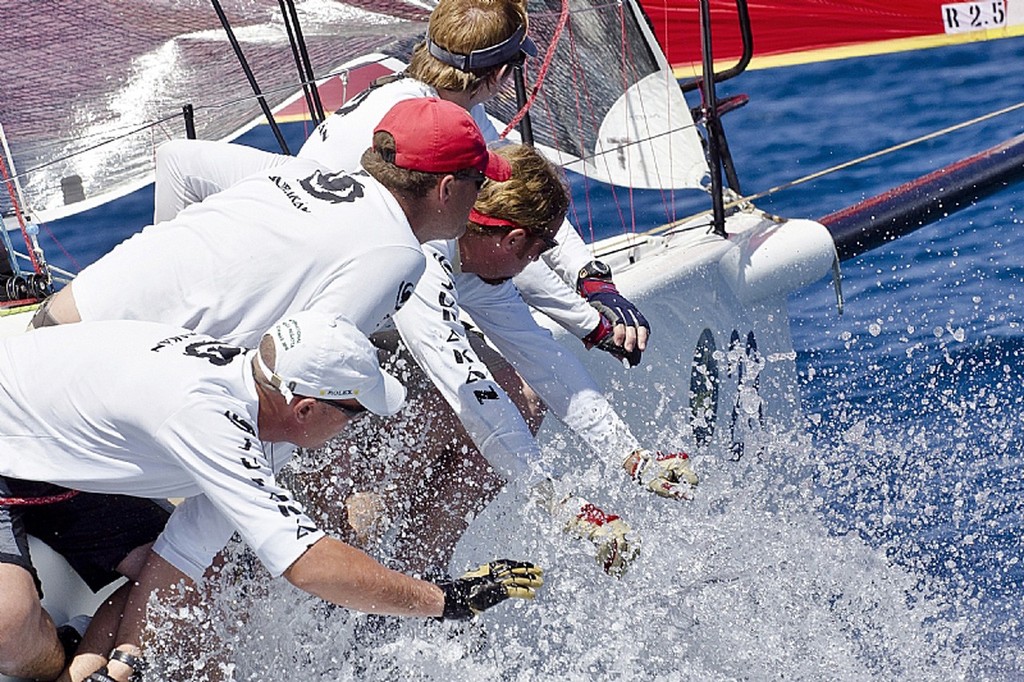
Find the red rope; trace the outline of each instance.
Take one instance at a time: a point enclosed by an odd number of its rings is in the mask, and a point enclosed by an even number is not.
[[[26,249],[34,270],[37,274],[41,274],[41,268],[38,262],[29,236],[27,230],[25,221],[15,192],[13,180],[11,178],[9,170],[3,158],[0,154],[0,173],[8,190],[19,225],[26,244]]]
[[[542,85],[558,44],[562,32],[569,18],[569,11],[568,0],[562,0],[561,13],[551,42],[545,55],[544,60],[537,76],[536,83],[528,100],[512,119],[507,126],[500,134],[499,138],[505,138],[511,130],[515,128],[531,107]]]
[[[68,490],[66,492],[54,495],[27,498],[11,497],[8,498],[0,497],[0,506],[34,506],[52,504],[69,500],[80,493],[76,490]]]

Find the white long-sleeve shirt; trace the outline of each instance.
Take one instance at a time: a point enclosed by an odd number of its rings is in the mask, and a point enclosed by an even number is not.
[[[494,286],[469,273],[453,273],[452,262],[457,262],[457,241],[433,241],[423,247],[428,256],[426,269],[408,303],[392,318],[411,353],[454,410],[485,458],[507,478],[561,477],[562,472],[549,469],[542,461],[537,443],[515,405],[494,380],[485,364],[477,358],[467,339],[461,313],[467,312],[482,332],[539,395],[550,410],[597,452],[612,454],[616,466],[625,454],[638,447],[637,441],[603,395],[578,358],[536,323],[512,280]]]
[[[228,143],[187,140],[178,140],[162,144],[157,153],[155,223],[172,218],[186,206],[231,185],[251,173],[287,162],[291,157]],[[372,143],[373,131],[385,114],[397,103],[409,99],[437,96],[437,89],[412,78],[404,77],[374,89],[363,97],[358,97],[324,120],[314,131],[297,154],[299,158],[316,161],[326,168],[351,170],[359,167],[362,154]],[[599,313],[574,291],[577,274],[593,257],[574,227],[566,219],[556,235],[558,246],[544,253],[541,261],[527,267],[514,280],[526,302],[554,320],[578,338],[584,338],[599,325]],[[497,141],[500,135],[480,104],[469,110],[487,142]]]
[[[139,321],[105,321],[45,328],[0,341],[0,474],[27,480],[44,481],[81,491],[155,498],[185,497],[156,543],[157,551],[183,572],[197,579],[236,529],[274,576],[279,575],[323,535],[287,490],[276,483],[275,474],[291,456],[294,446],[261,442],[258,427],[258,401],[251,366],[252,353],[174,326]]]
[[[79,273],[71,285],[82,320],[135,319],[158,321],[193,329],[232,343],[254,347],[264,332],[285,315],[309,308],[345,315],[367,336],[408,297],[424,268],[424,255],[400,205],[387,189],[366,173],[332,174],[313,161],[292,159],[287,164],[253,175],[185,209],[173,219],[147,227]]]

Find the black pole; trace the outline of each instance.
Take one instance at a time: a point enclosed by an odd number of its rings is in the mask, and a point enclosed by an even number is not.
[[[517,64],[513,69],[513,76],[517,103],[517,107],[520,111],[526,105],[527,99],[524,73],[522,64]],[[523,144],[531,146],[534,144],[534,139],[529,111],[526,111],[521,119],[518,127]]]
[[[1024,180],[1024,133],[991,148],[820,219],[832,234],[841,260],[849,259],[918,229],[951,213],[971,205],[983,198]]]
[[[718,135],[721,129],[719,123],[714,79],[709,0],[700,0],[700,17],[702,48],[702,89],[705,126],[709,137],[707,146],[712,198],[714,233],[722,237],[726,236],[725,227],[722,168]]]
[[[289,155],[291,153],[269,106],[266,101],[244,56],[228,20],[218,0],[210,0],[218,16],[242,68],[259,103],[260,107],[274,134],[283,153]]]
[[[741,35],[743,51],[739,60],[735,65],[719,73],[715,74],[714,79],[717,84],[738,75],[746,69],[752,59],[754,46],[753,41],[753,33],[751,28],[748,5],[746,0],[736,0],[738,23]],[[680,86],[683,92],[689,92],[699,87],[700,79],[692,79],[687,81],[680,81]]]
[[[302,85],[309,113],[314,125],[318,125],[324,118],[324,109],[317,89],[315,77],[302,32],[294,0],[279,0],[285,25]]]
[[[183,105],[182,109],[186,133],[186,137],[193,140],[197,138],[195,126],[194,111],[193,105],[190,103]]]

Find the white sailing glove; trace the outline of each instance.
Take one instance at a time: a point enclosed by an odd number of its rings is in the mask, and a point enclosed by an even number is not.
[[[606,513],[596,506],[579,497],[571,497],[563,502],[563,510],[572,514],[565,526],[566,530],[592,542],[597,548],[596,560],[606,573],[614,577],[621,577],[639,554],[639,541],[632,541],[627,537],[632,529],[619,516]]]
[[[693,499],[692,487],[698,484],[698,478],[691,468],[689,456],[683,452],[672,453],[652,452],[645,449],[640,449],[631,453],[623,463],[623,467],[632,478],[649,490],[662,497],[678,499]]]

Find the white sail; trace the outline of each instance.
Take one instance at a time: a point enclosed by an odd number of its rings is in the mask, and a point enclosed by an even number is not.
[[[260,110],[211,3],[193,0],[136,0],[127,4],[98,0],[57,0],[45,3],[0,3],[0,54],[6,67],[0,83],[0,121],[5,127],[29,211],[47,221],[112,200],[152,181],[154,147],[167,139],[185,137],[183,106],[194,107],[197,136],[203,139],[231,139],[260,117]],[[299,4],[303,32],[315,71],[320,74],[349,59],[422,33],[429,10],[417,3],[392,0],[378,3],[313,2]],[[270,107],[276,106],[297,91],[298,76],[277,0],[226,0],[221,3]]]

